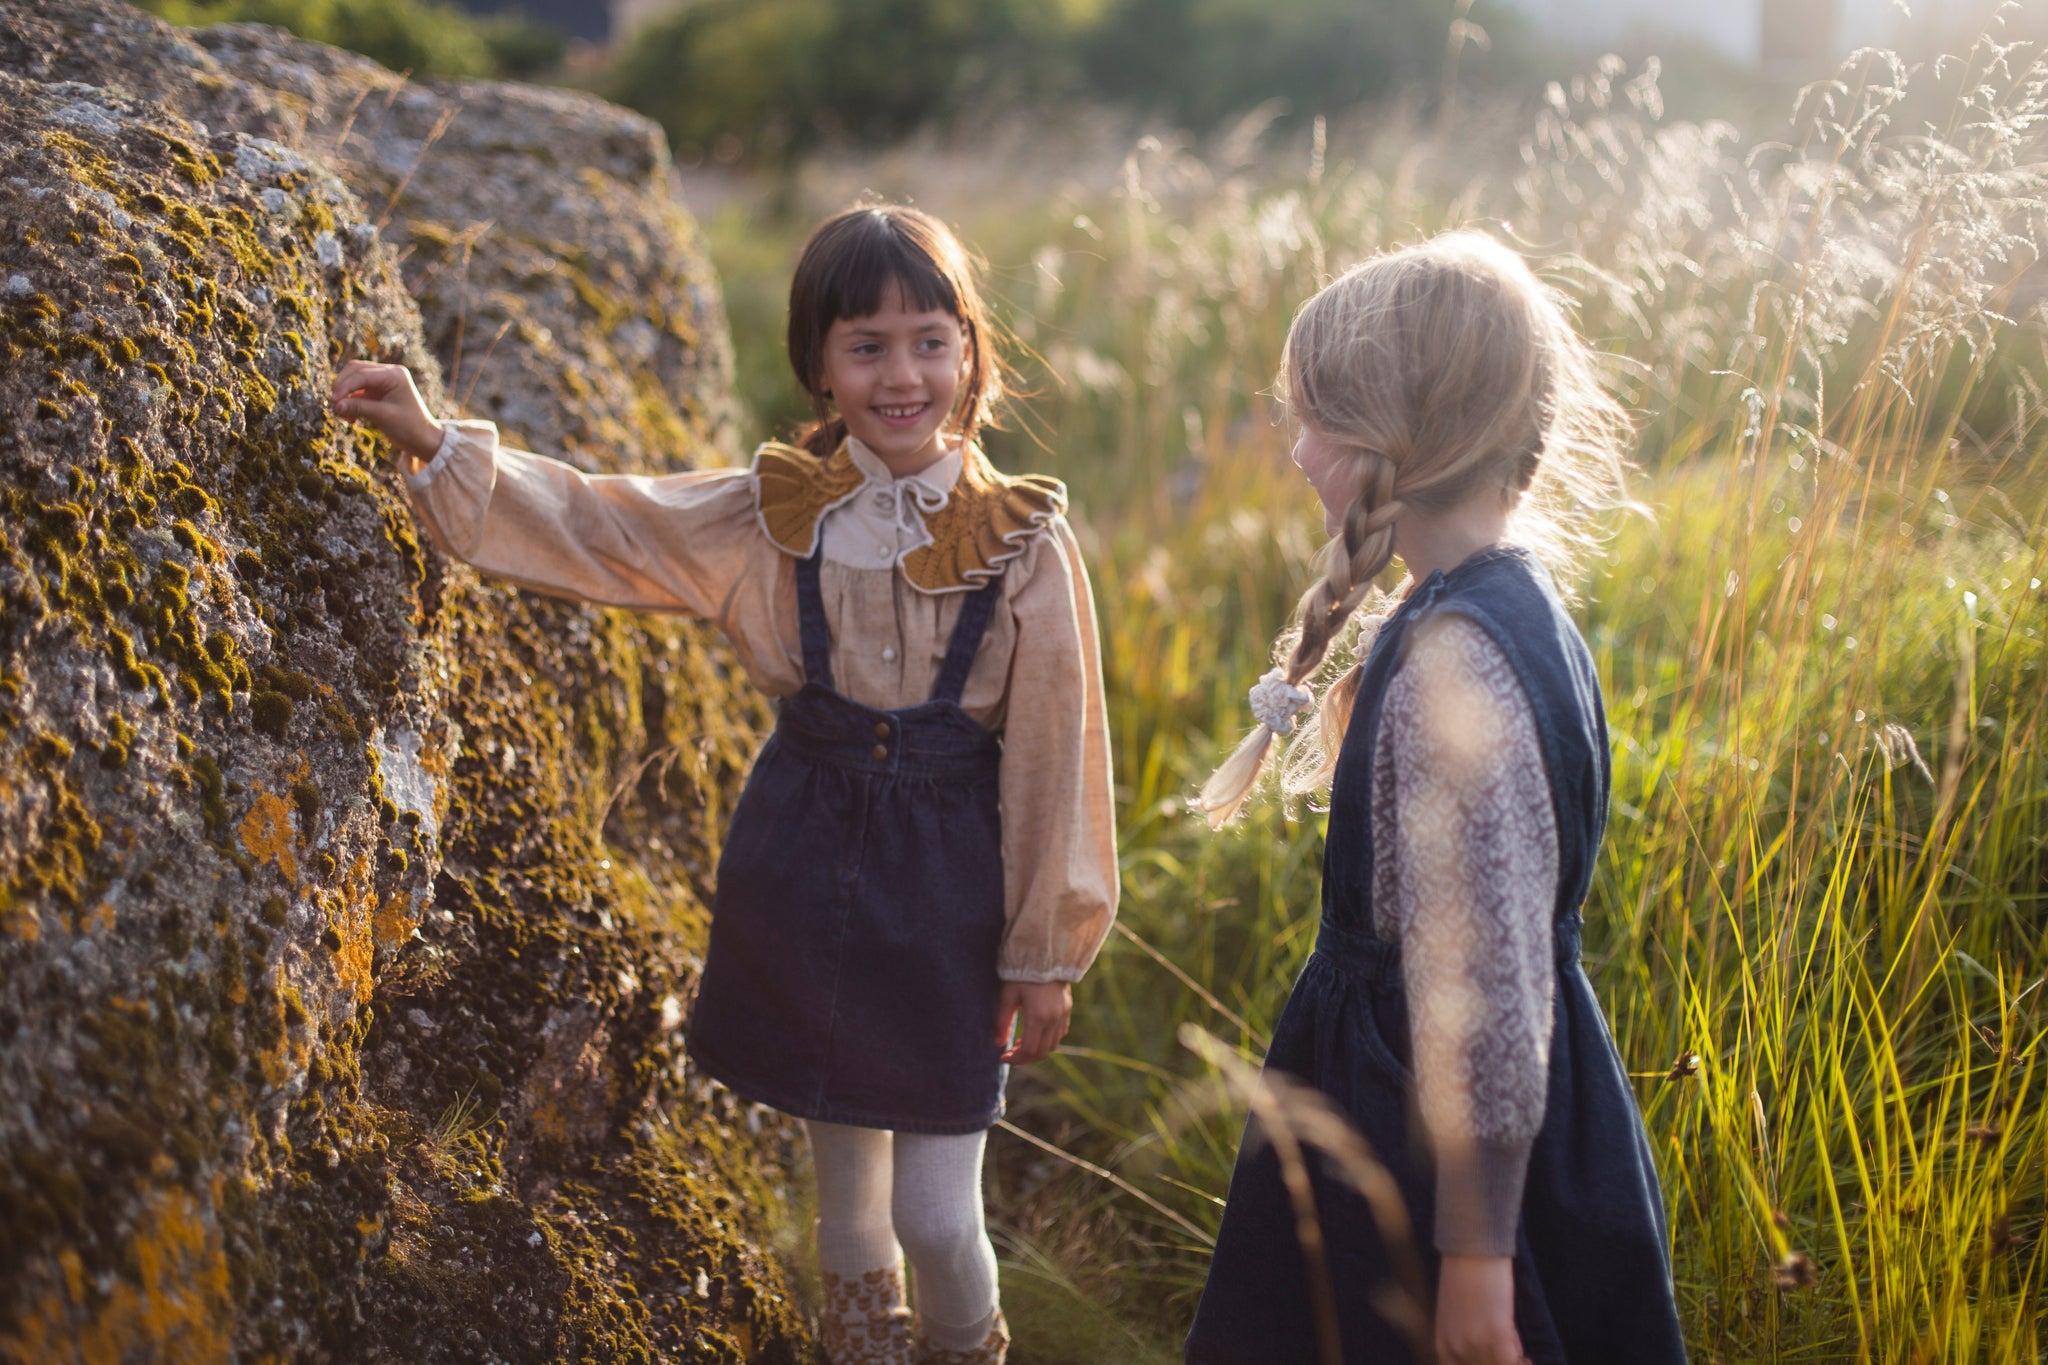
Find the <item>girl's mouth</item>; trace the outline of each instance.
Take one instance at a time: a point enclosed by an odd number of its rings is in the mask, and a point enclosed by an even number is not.
[[[927,413],[931,406],[929,402],[895,405],[873,405],[870,410],[882,420],[890,425],[902,427],[913,426]]]

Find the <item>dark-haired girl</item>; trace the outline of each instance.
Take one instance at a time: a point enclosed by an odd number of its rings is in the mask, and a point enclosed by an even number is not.
[[[1002,391],[1002,370],[970,257],[943,223],[914,209],[881,205],[854,208],[821,224],[803,250],[791,289],[788,353],[816,417],[795,445],[764,444],[750,469],[607,478],[500,444],[490,422],[434,420],[402,367],[351,361],[333,385],[337,413],[380,429],[405,456],[418,515],[439,547],[484,571],[541,591],[625,607],[687,613],[719,624],[780,715],[733,816],[719,868],[712,934],[688,1041],[696,1065],[743,1096],[806,1120],[816,1163],[827,1350],[836,1365],[1001,1362],[1008,1344],[979,1189],[986,1130],[1001,1116],[1006,1066],[1042,1060],[1066,1033],[1072,990],[1104,939],[1118,896],[1107,735],[1092,597],[1057,481],[999,474],[975,444]],[[914,1324],[902,1271],[906,1253],[919,1288]]]

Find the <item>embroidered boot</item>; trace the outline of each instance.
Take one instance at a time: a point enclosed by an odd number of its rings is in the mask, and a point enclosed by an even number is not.
[[[913,1365],[1004,1365],[1011,1336],[1002,1312],[997,1308],[985,1339],[978,1345],[964,1349],[945,1349],[934,1346],[919,1330]]]
[[[831,1365],[912,1365],[911,1320],[902,1266],[894,1265],[847,1277],[825,1271],[823,1278],[825,1301],[821,1324],[825,1350]]]

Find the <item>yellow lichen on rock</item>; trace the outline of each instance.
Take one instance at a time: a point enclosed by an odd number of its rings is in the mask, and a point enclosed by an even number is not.
[[[399,891],[379,904],[372,921],[372,934],[376,948],[396,948],[409,939],[420,922],[420,916],[415,906],[415,899],[409,892]]]
[[[81,1259],[74,1250],[59,1253],[62,1287],[43,1294],[10,1337],[0,1337],[0,1358],[44,1365],[120,1365],[142,1359],[157,1365],[215,1365],[232,1358],[230,1276],[219,1227],[211,1209],[180,1187],[141,1190],[141,1212],[127,1250],[133,1278],[116,1280],[103,1295],[88,1284]]]
[[[243,845],[258,864],[274,863],[287,882],[295,888],[299,882],[290,807],[282,797],[270,792],[261,792],[256,797],[239,827]]]
[[[339,894],[331,899],[333,909],[329,921],[329,932],[334,935],[332,947],[337,975],[341,985],[360,1003],[369,999],[373,989],[374,942],[371,917],[376,904],[369,856],[363,855],[352,864]]]

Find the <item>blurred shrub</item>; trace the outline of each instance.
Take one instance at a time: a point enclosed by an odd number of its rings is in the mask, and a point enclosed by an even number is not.
[[[698,0],[673,18],[644,32],[622,53],[609,94],[664,123],[680,155],[779,161],[823,143],[878,145],[930,124],[943,126],[1008,107],[1046,109],[1074,96],[1203,129],[1277,97],[1296,117],[1344,110],[1413,83],[1436,87],[1457,0],[937,0]]]
[[[1416,82],[1435,86],[1455,6],[1436,0],[1120,0],[1083,39],[1085,72],[1092,93],[1113,103],[1132,105],[1190,127],[1204,128],[1273,98],[1283,100],[1296,115],[1338,112]]]
[[[646,31],[621,55],[610,94],[663,123],[682,157],[739,152],[764,160],[793,156],[821,142],[882,143],[932,122],[947,122],[991,102],[1046,97],[1067,86],[1076,35],[1094,12],[1087,0],[698,0],[672,19]]]
[[[531,76],[560,64],[566,42],[557,31],[514,14],[481,19],[433,0],[133,0],[140,7],[176,23],[192,26],[231,22],[256,22],[272,25],[303,37],[361,53],[396,71],[462,77]]]

